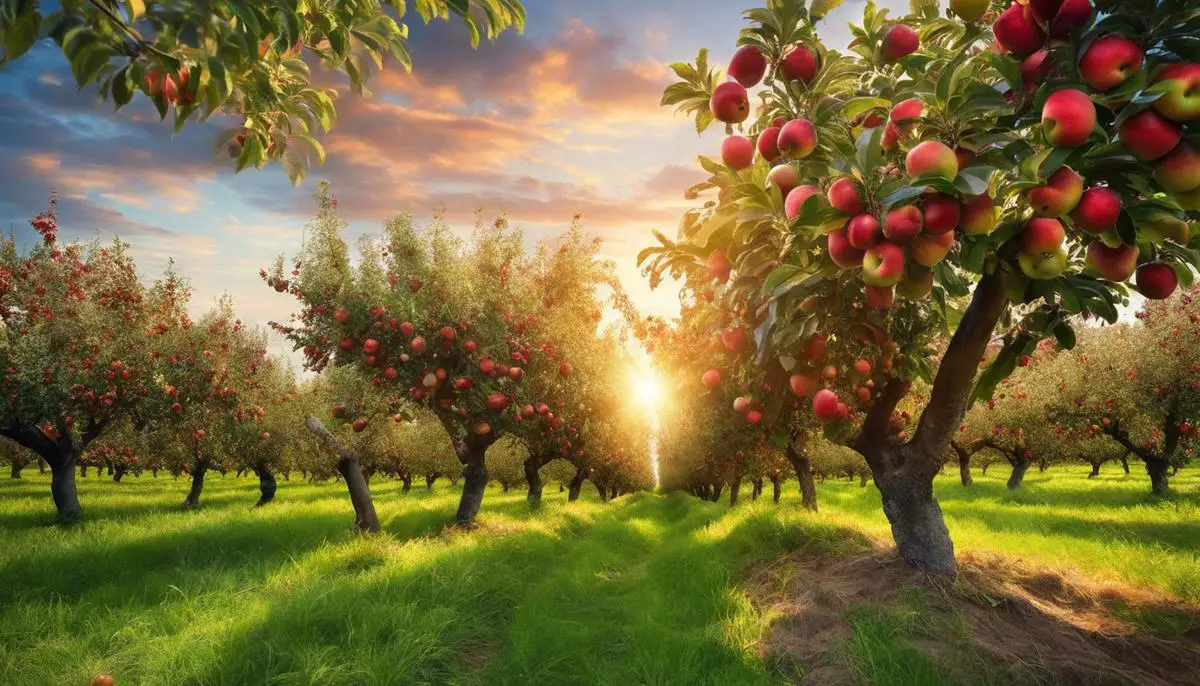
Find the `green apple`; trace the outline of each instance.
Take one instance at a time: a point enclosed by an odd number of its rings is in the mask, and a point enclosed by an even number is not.
[[[1046,253],[1032,254],[1021,252],[1018,256],[1019,265],[1022,271],[1027,277],[1037,280],[1046,280],[1056,278],[1064,272],[1068,264],[1068,256],[1064,247],[1060,247],[1055,251]]]

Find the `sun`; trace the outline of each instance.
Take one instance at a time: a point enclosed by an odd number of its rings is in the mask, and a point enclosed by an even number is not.
[[[647,408],[656,407],[663,396],[662,382],[651,369],[640,369],[635,372],[634,382],[636,397],[639,403]]]

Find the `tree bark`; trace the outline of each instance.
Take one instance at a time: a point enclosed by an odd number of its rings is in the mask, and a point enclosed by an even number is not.
[[[1100,473],[1101,462],[1097,461],[1090,461],[1091,466],[1091,470],[1088,476],[1089,479],[1094,479],[1098,477]]]
[[[1128,452],[1121,457],[1121,462],[1123,470],[1125,475],[1130,475],[1130,468],[1128,462]]]
[[[427,490],[431,490],[438,477],[438,473],[430,473],[425,476],[425,482]]]
[[[14,457],[11,464],[10,473],[10,477],[13,479],[21,479],[21,472],[25,464],[20,458]]]
[[[413,478],[411,474],[405,474],[402,478],[402,494],[406,494],[410,492],[412,485]]]
[[[337,471],[345,481],[355,514],[355,530],[374,533],[381,530],[369,488],[356,455],[344,447],[315,417],[309,416],[306,421],[307,428],[339,456]]]
[[[119,483],[128,470],[124,465],[118,465],[115,469],[113,476],[113,480],[115,483]]]
[[[533,508],[539,507],[542,501],[543,485],[540,475],[541,460],[532,455],[523,462],[524,473],[528,484],[527,502]]]
[[[578,467],[576,473],[569,483],[568,492],[568,502],[574,502],[579,498],[583,483],[586,479],[587,475],[586,469]]]
[[[486,447],[472,450],[469,459],[464,465],[462,472],[464,483],[459,506],[456,515],[456,521],[459,526],[467,526],[473,523],[481,507],[488,481],[488,475],[484,458]]]
[[[260,493],[260,498],[254,507],[261,507],[274,500],[277,489],[277,482],[273,474],[265,464],[260,464],[254,470],[259,479]]]
[[[970,469],[970,460],[971,454],[968,449],[951,440],[951,445],[958,458],[961,484],[965,487],[970,487],[974,484]]]
[[[789,443],[785,453],[787,458],[792,465],[797,475],[802,497],[802,503],[805,509],[815,512],[819,510],[817,494],[812,472],[810,460],[806,453],[802,454],[795,449],[794,444]]]
[[[109,476],[113,476],[114,474],[114,467],[112,463],[111,462],[106,465],[107,469],[107,475]]]
[[[210,465],[209,461],[197,454],[191,472],[192,480],[189,492],[181,507],[184,509],[191,509],[199,506],[199,499],[203,489],[205,477]]]
[[[1008,458],[1012,466],[1012,471],[1007,482],[1007,488],[1010,490],[1016,490],[1022,485],[1024,477],[1031,464],[1031,461],[1018,452],[1015,452]]]
[[[987,471],[990,465],[990,463],[984,463],[981,467],[981,473],[986,476]]]
[[[913,474],[901,468],[884,473],[875,472],[874,480],[882,495],[883,509],[891,525],[892,534],[902,559],[911,566],[929,573],[946,576],[956,576],[957,570],[953,545],[939,505],[933,494],[932,481],[923,474]]]
[[[1169,464],[1167,460],[1163,459],[1150,459],[1145,461],[1146,469],[1147,473],[1151,480],[1152,493],[1156,495],[1166,495],[1169,489],[1168,478],[1168,472]]]
[[[860,482],[859,484],[861,488],[865,488],[868,482],[870,474],[867,470],[860,473]]]
[[[84,463],[85,464],[80,464],[80,478],[86,478],[88,470],[88,465]]]
[[[57,468],[51,462],[51,470],[52,476],[51,485],[52,497],[57,510],[59,523],[72,523],[78,521],[82,515],[76,487],[75,455],[69,455]]]
[[[771,479],[773,490],[773,503],[779,503],[782,493],[782,479],[778,476],[773,476]]]
[[[730,507],[736,506],[739,498],[742,479],[740,474],[734,477],[730,483],[729,502]]]
[[[721,482],[719,482],[713,485],[712,497],[711,501],[715,503],[719,502],[725,485]]]
[[[752,480],[752,501],[756,501],[763,491],[764,483],[763,478],[756,478]]]
[[[608,498],[607,490],[604,486],[597,482],[593,482],[600,498],[603,502],[607,502]]]

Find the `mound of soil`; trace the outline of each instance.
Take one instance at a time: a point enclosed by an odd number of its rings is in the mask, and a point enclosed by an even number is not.
[[[911,645],[926,654],[949,683],[1072,684],[1159,686],[1200,685],[1200,610],[1145,590],[1071,580],[1055,573],[1029,569],[999,557],[959,555],[960,573],[955,582],[931,578],[904,565],[893,550],[875,549],[856,556],[824,558],[797,552],[752,571],[747,590],[758,609],[773,620],[761,648],[761,655],[795,683],[834,686],[864,682],[849,648],[858,618],[895,615],[897,608],[908,608],[902,632]]]

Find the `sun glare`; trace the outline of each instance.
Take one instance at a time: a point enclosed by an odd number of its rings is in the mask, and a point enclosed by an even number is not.
[[[637,371],[637,376],[635,380],[635,386],[636,396],[639,403],[646,407],[653,407],[657,405],[663,394],[660,380],[651,370],[645,369]]]

